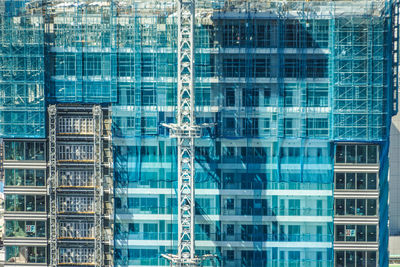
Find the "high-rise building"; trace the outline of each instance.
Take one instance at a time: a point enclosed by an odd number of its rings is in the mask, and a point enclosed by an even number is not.
[[[367,267],[388,265],[388,154],[391,117],[397,112],[399,4],[396,0],[336,1],[197,0],[194,37],[195,111],[197,125],[208,124],[195,141],[195,234],[197,255],[215,254],[204,264],[222,266],[308,266]],[[177,44],[178,18],[176,0],[0,0],[0,136],[3,140],[4,158],[1,163],[5,182],[5,228],[6,266],[165,266],[170,264],[159,255],[176,252],[178,241],[177,202],[177,141],[163,125],[176,122],[177,98]]]

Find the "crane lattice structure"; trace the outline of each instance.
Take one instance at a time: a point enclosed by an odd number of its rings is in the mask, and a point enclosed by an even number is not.
[[[178,58],[177,93],[177,123],[163,125],[171,129],[170,138],[177,138],[178,172],[178,188],[177,192],[178,204],[178,251],[177,255],[167,254],[161,255],[170,261],[173,266],[198,266],[201,262],[204,256],[200,258],[195,255],[195,190],[194,186],[195,168],[195,139],[200,137],[201,133],[201,126],[196,125],[194,111],[194,48],[195,0],[178,0],[178,35],[177,54]]]

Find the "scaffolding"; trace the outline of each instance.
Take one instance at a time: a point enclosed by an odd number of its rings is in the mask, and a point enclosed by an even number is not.
[[[50,175],[49,179],[50,215],[50,266],[76,265],[111,266],[112,262],[110,255],[112,251],[109,244],[111,231],[108,227],[104,227],[104,221],[111,213],[109,200],[112,195],[110,191],[109,167],[112,162],[110,155],[110,128],[108,124],[108,109],[97,105],[49,105],[49,127]],[[111,226],[110,220],[106,223]]]
[[[131,0],[119,1],[105,0],[1,1],[0,40],[0,89],[0,136],[5,137],[45,137],[45,101],[56,104],[48,109],[49,165],[50,265],[99,265],[111,255],[98,256],[107,237],[115,236],[114,266],[166,265],[160,254],[178,254],[178,236],[190,228],[177,228],[178,202],[181,186],[178,182],[176,159],[182,155],[180,143],[172,137],[191,137],[184,140],[193,150],[189,162],[196,173],[191,179],[197,189],[193,216],[199,223],[191,228],[198,241],[190,242],[190,253],[207,254],[218,254],[217,264],[223,266],[254,266],[295,264],[309,266],[333,265],[333,197],[335,147],[338,142],[372,143],[381,147],[380,162],[386,162],[390,117],[397,112],[398,66],[398,1],[339,1],[197,0],[192,36],[193,40],[192,71],[196,72],[190,97],[184,105],[185,115],[192,125],[215,124],[215,127],[183,132],[176,128],[169,130],[162,125],[179,125],[181,116],[176,110],[182,87],[178,61],[180,23],[177,2],[170,0]],[[114,207],[115,217],[115,234],[101,230],[101,203]],[[387,165],[380,166],[382,220],[380,234],[386,232]],[[67,216],[89,219],[93,225],[79,225]],[[381,247],[379,266],[386,266],[384,240]],[[82,239],[87,246],[66,246],[67,241]],[[110,199],[114,174],[115,204]],[[105,105],[112,106],[112,114],[105,115]],[[112,130],[112,141],[102,133]],[[71,229],[86,229],[90,230],[72,234]],[[95,256],[82,258],[82,252]]]

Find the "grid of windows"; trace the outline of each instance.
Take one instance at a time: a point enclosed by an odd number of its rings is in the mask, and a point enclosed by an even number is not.
[[[93,171],[91,170],[65,170],[63,169],[59,171],[59,185],[62,186],[93,186]]]
[[[45,186],[45,182],[46,180],[45,175],[46,171],[45,170],[23,169],[5,169],[5,186]]]
[[[61,221],[60,223],[59,221],[59,236],[62,238],[93,238],[94,236],[94,225],[92,222],[76,221],[65,222]]]
[[[59,212],[72,213],[80,213],[93,212],[93,197],[89,196],[59,196],[58,201],[58,210]]]
[[[376,190],[377,188],[377,180],[378,174],[376,173],[363,173],[343,172],[336,172],[335,175],[335,189],[338,190]]]
[[[94,253],[94,249],[92,248],[60,248],[59,251],[59,263],[62,264],[74,264],[93,263],[94,261],[93,257]]]
[[[363,198],[359,199],[354,199],[350,198],[346,199],[336,198],[335,201],[335,215],[346,215],[369,216],[373,216],[377,215],[377,200],[375,199],[367,199]]]
[[[39,195],[28,195],[10,194],[6,194],[5,198],[6,202],[6,211],[13,212],[44,212],[46,209],[46,198],[43,194],[43,196]]]
[[[78,160],[76,161],[83,160],[93,160],[93,146],[91,145],[82,145],[84,144],[78,145],[74,145],[67,144],[63,145],[58,145],[58,151],[57,149],[58,159],[61,160]]]
[[[378,145],[365,145],[357,144],[359,145],[350,144],[348,145],[337,145],[336,150],[336,154],[335,161],[336,163],[359,164],[374,164],[378,163],[378,159],[379,155],[378,150]]]
[[[81,134],[93,134],[93,118],[75,117],[60,117],[58,120],[58,126],[59,126],[58,130],[60,134],[66,133],[67,134],[74,134],[72,133]]]

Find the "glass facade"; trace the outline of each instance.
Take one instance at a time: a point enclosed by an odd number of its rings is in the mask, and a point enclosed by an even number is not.
[[[388,138],[391,117],[396,111],[393,106],[392,55],[391,1],[307,1],[303,2],[198,0],[195,33],[195,112],[197,124],[212,123],[216,125],[202,130],[201,138],[195,140],[196,232],[196,254],[216,254],[218,266],[385,266],[387,262],[387,166]],[[169,265],[159,254],[176,252],[177,242],[177,161],[176,141],[161,124],[175,122],[177,92],[177,21],[175,1],[97,1],[91,0],[54,2],[21,0],[0,3],[1,19],[0,56],[4,90],[0,90],[0,136],[5,137],[45,137],[45,103],[85,103],[110,105],[112,109],[114,184],[114,266]],[[40,145],[14,141],[5,144],[5,159],[10,160],[44,160],[45,154]],[[93,122],[85,117],[64,116],[59,122],[59,134],[93,134]],[[60,161],[92,161],[93,147],[58,143],[57,156]],[[46,203],[31,195],[6,195],[6,211],[37,211]],[[9,169],[5,174],[8,186],[42,185],[43,175],[39,172]],[[59,178],[60,185],[91,185],[91,173],[70,174],[66,170]],[[335,248],[335,242],[379,242],[379,251],[343,250]],[[334,225],[334,217],[375,216],[381,220],[378,225],[342,222]],[[93,198],[65,196],[65,201],[75,202],[81,212],[93,212]],[[377,193],[364,198],[344,195],[349,190]],[[22,251],[20,247],[9,247],[5,257],[16,258]],[[63,254],[80,255],[84,248],[65,249]],[[18,223],[9,221],[10,233],[20,232]],[[40,260],[38,247],[34,247],[35,260]],[[78,258],[80,263],[91,262],[90,258]],[[60,263],[70,264],[69,258],[61,258]],[[70,210],[59,206],[65,214]],[[376,168],[366,172],[363,168]]]

